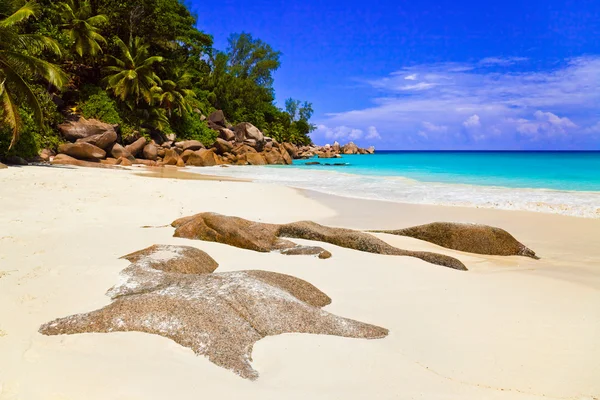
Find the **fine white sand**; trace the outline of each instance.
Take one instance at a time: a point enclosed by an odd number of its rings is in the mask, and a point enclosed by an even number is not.
[[[410,205],[348,199],[254,183],[144,178],[130,171],[37,167],[22,167],[0,171],[0,400],[13,400],[246,399],[600,399],[600,220],[521,212]],[[259,268],[289,274],[309,281],[334,299],[326,311],[390,329],[390,336],[379,341],[295,334],[266,338],[255,345],[252,363],[261,376],[255,383],[243,379],[163,337],[137,333],[91,334],[45,338],[37,332],[40,325],[56,318],[98,309],[111,301],[105,294],[129,262],[117,258],[155,244],[180,244],[200,247],[220,263],[219,272]],[[327,244],[319,244],[334,254],[331,259],[256,253],[219,244],[173,238],[172,220],[206,210],[260,221],[281,223],[304,219],[349,228],[388,229],[435,221],[483,222],[506,229],[543,258],[539,261],[518,257],[487,257],[452,251],[412,239],[378,235],[398,247],[442,252],[460,258],[471,271],[461,272],[431,265],[417,259],[361,253]]]

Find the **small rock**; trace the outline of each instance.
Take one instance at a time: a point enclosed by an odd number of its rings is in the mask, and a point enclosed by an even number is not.
[[[91,136],[103,134],[106,132],[115,132],[115,125],[107,124],[94,119],[87,120],[81,116],[77,121],[71,121],[59,125],[58,128],[62,135],[69,141],[74,141]]]
[[[100,163],[108,165],[117,165],[118,160],[114,158],[108,158],[104,160],[100,160]]]
[[[205,148],[205,146],[200,142],[196,140],[187,140],[189,141],[184,141],[176,143],[175,146],[183,150],[183,151],[188,150],[196,151]]]
[[[102,168],[121,168],[115,165],[110,165],[106,163],[102,163],[103,159],[99,162],[95,162],[79,160],[65,154],[59,154],[51,160],[51,164],[56,165],[67,165],[83,167]]]
[[[145,159],[155,161],[158,157],[158,148],[155,144],[151,143],[146,145],[143,149],[143,155]]]
[[[177,165],[180,159],[180,157],[175,150],[171,149],[166,149],[165,156],[163,162],[164,165]]]
[[[218,154],[223,154],[231,152],[233,149],[233,145],[229,142],[223,139],[219,138],[217,138],[213,146]]]
[[[113,130],[108,130],[103,133],[90,136],[83,138],[77,140],[76,143],[88,143],[105,150],[109,148],[117,141],[117,133]]]
[[[218,110],[210,114],[208,118],[210,122],[218,126],[225,128],[227,127],[227,123],[225,117],[225,116],[222,110]]]
[[[149,160],[145,159],[135,159],[135,162],[132,164],[139,164],[151,167],[153,167],[157,165],[156,161]]]
[[[39,157],[41,161],[45,162],[49,162],[51,158],[55,156],[55,152],[49,149],[42,149],[39,153]]]
[[[125,148],[132,156],[136,157],[145,147],[147,143],[146,139],[143,137],[141,137],[133,143],[125,147]]]
[[[82,142],[78,142],[73,144],[69,143],[60,145],[59,148],[59,153],[68,155],[77,159],[86,160],[98,160],[102,159],[106,157],[106,152],[102,149],[98,147],[88,143]]]
[[[116,143],[112,148],[110,152],[112,156],[116,159],[122,158],[123,157],[129,159],[131,162],[135,159],[132,154],[128,151],[122,146],[120,144]]]
[[[117,164],[115,165],[119,165],[124,167],[128,167],[133,165],[133,164],[128,158],[122,157],[117,160]]]
[[[186,164],[190,166],[206,167],[210,166],[214,166],[220,164],[219,160],[217,158],[216,154],[211,150],[203,149],[192,153],[188,158]]]
[[[251,165],[259,166],[262,165],[267,165],[265,158],[262,154],[258,153],[247,153],[246,155],[245,153],[246,159],[246,161]]]
[[[235,140],[235,134],[232,130],[225,128],[220,128],[219,131],[219,138],[229,142]]]

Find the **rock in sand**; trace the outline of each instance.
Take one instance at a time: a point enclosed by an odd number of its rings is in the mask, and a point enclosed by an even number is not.
[[[538,258],[534,252],[518,241],[510,234],[506,231],[499,228],[484,225],[442,222],[438,222],[404,229],[388,231],[373,231],[376,232],[409,237],[433,243],[446,248],[478,254],[506,256],[517,255],[529,257],[536,259]]]
[[[111,304],[99,310],[55,320],[40,327],[40,333],[47,335],[120,332],[136,331],[163,336],[193,350],[196,354],[205,356],[214,364],[231,370],[243,378],[258,379],[258,373],[251,365],[253,344],[265,337],[290,333],[325,334],[352,338],[377,339],[387,336],[387,329],[340,317],[321,310],[332,301],[328,296],[306,281],[291,276],[265,271],[243,271],[208,274],[216,263],[204,254],[192,274],[181,258],[195,257],[170,246],[166,249],[152,248],[127,256],[133,263],[122,272],[121,283],[107,292],[114,299]],[[176,262],[178,267],[168,266]]]

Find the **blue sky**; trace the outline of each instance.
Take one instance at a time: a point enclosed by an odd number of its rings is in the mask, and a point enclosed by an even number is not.
[[[288,97],[311,101],[315,109],[313,120],[319,127],[312,135],[317,144],[354,140],[359,145],[374,145],[380,149],[600,149],[600,2],[588,0],[559,1],[555,0],[400,1],[263,1],[224,0],[211,3],[188,0],[198,17],[199,28],[215,36],[215,47],[225,49],[228,34],[245,31],[267,42],[283,53],[282,66],[275,76],[277,101],[280,105]]]

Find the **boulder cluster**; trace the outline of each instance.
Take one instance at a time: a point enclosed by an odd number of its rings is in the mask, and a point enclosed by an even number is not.
[[[152,139],[138,136],[125,141],[120,136],[118,126],[92,119],[88,120],[82,117],[62,124],[58,127],[62,135],[68,142],[60,146],[57,155],[47,149],[40,153],[41,161],[50,161],[54,164],[61,164],[83,166],[130,166],[134,164],[141,164],[149,166],[212,166],[225,164],[234,165],[290,165],[293,159],[303,159],[315,157],[324,158],[337,158],[344,154],[374,154],[375,148],[361,149],[352,142],[342,146],[336,142],[332,145],[320,146],[297,146],[291,143],[280,143],[264,134],[252,124],[246,122],[233,126],[227,122],[222,111],[215,111],[208,118],[208,126],[219,134],[212,146],[208,147],[196,140],[177,141],[174,135],[163,136],[159,135]]]

